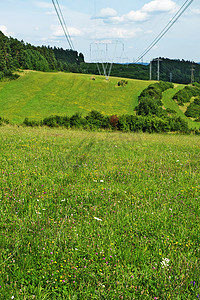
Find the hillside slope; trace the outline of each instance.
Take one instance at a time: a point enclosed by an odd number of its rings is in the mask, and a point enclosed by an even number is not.
[[[96,110],[105,115],[117,114],[119,116],[125,114],[135,114],[134,110],[138,102],[138,97],[143,90],[155,81],[147,81],[128,79],[128,84],[124,87],[118,87],[117,83],[121,79],[116,77],[110,77],[109,82],[102,76],[96,76],[95,80],[91,80],[91,75],[67,73],[51,73],[31,71],[24,71],[17,80],[4,82],[0,82],[0,116],[8,119],[12,123],[21,124],[26,117],[32,120],[39,120],[52,115],[66,115],[71,116],[77,112],[85,115],[92,110]],[[176,84],[174,88],[164,91],[162,100],[164,108],[169,108],[176,111],[176,115],[188,121],[190,128],[199,128],[200,124],[185,116],[180,106],[175,103],[172,98],[176,92],[185,86]]]
[[[129,79],[126,87],[118,87],[117,85],[119,78],[112,77],[107,82],[104,77],[96,76],[96,80],[91,80],[91,75],[64,73],[47,73],[30,71],[26,71],[20,78],[14,81],[4,82],[0,82],[0,115],[14,123],[22,123],[25,117],[38,120],[51,115],[62,115],[66,114],[70,116],[77,112],[85,114],[92,110],[97,110],[104,114],[110,115],[115,114],[119,115],[126,114],[132,114],[138,100],[138,95],[151,83],[148,81],[142,81]]]

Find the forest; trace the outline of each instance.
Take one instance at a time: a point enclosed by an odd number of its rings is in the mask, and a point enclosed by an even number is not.
[[[20,41],[15,38],[5,36],[0,30],[0,80],[5,77],[15,79],[19,75],[13,74],[16,70],[23,69],[28,69],[46,72],[53,71],[62,71],[67,72],[99,75],[99,71],[96,63],[91,63],[85,62],[83,54],[73,50],[66,49],[47,46],[34,46],[23,41]],[[160,58],[160,80],[165,81],[184,84],[190,83],[191,81],[200,82],[200,64],[178,59]],[[111,76],[134,79],[147,80],[150,78],[150,69],[149,64],[138,63],[122,64],[113,63]],[[152,60],[152,80],[157,80],[158,71],[157,70],[157,58]]]
[[[57,71],[76,72],[80,72],[79,67],[80,63],[84,62],[84,58],[83,54],[76,51],[70,50],[65,50],[61,48],[41,46],[37,46],[37,47],[23,41],[19,41],[11,37],[6,37],[0,30],[0,80],[4,77],[8,77],[14,79],[18,76],[13,74],[14,71],[18,69],[27,69],[41,71]]]

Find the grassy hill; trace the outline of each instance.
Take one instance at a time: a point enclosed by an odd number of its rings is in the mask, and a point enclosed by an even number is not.
[[[119,115],[128,114],[133,114],[135,106],[138,104],[138,95],[151,83],[155,81],[148,81],[129,79],[126,87],[118,87],[117,83],[120,79],[116,77],[110,77],[109,82],[102,76],[95,76],[96,80],[91,80],[91,75],[67,73],[48,73],[32,71],[24,71],[21,75],[19,79],[12,81],[0,82],[0,116],[9,119],[11,123],[21,124],[26,117],[30,119],[39,120],[52,115],[66,115],[70,116],[78,112],[85,115],[92,110],[96,110],[106,115],[110,115],[115,114]],[[184,87],[184,85],[176,84],[174,88],[168,90],[163,93],[163,99],[164,108],[170,108],[176,111],[178,116],[180,116],[189,122],[190,127],[200,127],[199,123],[194,122],[185,116],[183,111],[172,99],[175,93]]]
[[[119,78],[112,77],[108,82],[104,77],[96,76],[96,80],[91,80],[91,75],[62,73],[47,73],[30,71],[26,71],[19,79],[5,83],[0,81],[0,115],[15,123],[19,123],[23,121],[25,117],[32,119],[40,119],[52,115],[71,115],[77,112],[85,114],[92,110],[97,110],[104,114],[110,115],[115,114],[121,115],[126,113],[131,114],[137,104],[137,98],[141,91],[149,85],[149,81],[132,80],[128,80],[128,84],[125,88],[116,86]]]

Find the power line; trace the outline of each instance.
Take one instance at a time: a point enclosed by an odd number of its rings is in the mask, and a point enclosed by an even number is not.
[[[60,6],[58,2],[58,0],[53,0],[52,1],[52,2],[56,12],[58,18],[64,32],[66,38],[68,42],[69,46],[71,50],[74,50],[74,47],[68,30],[62,13]],[[54,2],[56,1],[56,3]],[[57,3],[57,7],[56,5]]]
[[[192,3],[195,0],[188,0],[184,2],[184,3],[174,16],[168,23],[155,39],[153,41],[143,52],[137,59],[135,62],[136,64],[139,61],[153,48],[160,40],[169,30],[177,21],[186,10]]]

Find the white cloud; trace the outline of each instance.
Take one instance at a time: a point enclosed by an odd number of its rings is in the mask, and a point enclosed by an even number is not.
[[[97,38],[100,39],[105,39],[110,38],[115,39],[117,38],[122,39],[126,39],[130,38],[135,37],[137,33],[142,31],[143,30],[139,28],[129,29],[114,27],[113,28],[105,29],[107,30],[98,31]]]
[[[63,37],[64,35],[64,33],[62,27],[58,25],[52,25],[51,27],[53,36],[56,37]],[[72,36],[74,37],[81,36],[81,31],[78,29],[74,27],[68,27],[68,31],[71,37]]]
[[[170,0],[154,0],[146,4],[142,7],[142,11],[147,13],[162,12],[172,12],[172,13],[176,11],[178,7],[176,3],[174,1]]]
[[[194,14],[198,14],[196,15],[200,14],[200,9],[193,9],[190,11]]]
[[[49,3],[41,1],[37,1],[36,0],[35,5],[40,8],[46,8],[44,9],[48,8],[46,9],[52,8],[52,3]]]
[[[1,30],[4,35],[9,36],[10,35],[6,26],[4,25],[0,25],[0,32]]]
[[[120,24],[134,22],[143,22],[147,21],[150,17],[151,14],[156,13],[173,13],[177,11],[178,7],[176,3],[174,1],[170,0],[154,0],[145,4],[141,9],[137,10],[132,10],[126,14],[119,16],[115,10],[111,8],[105,8],[101,10],[99,14],[96,18],[100,18],[104,20],[104,23],[115,24]]]
[[[138,22],[147,20],[148,16],[146,12],[140,11],[133,11],[133,10],[131,11],[123,17],[129,21]]]
[[[107,7],[109,8],[105,8],[101,9],[99,14],[95,17],[93,18],[102,18],[104,19],[117,16],[117,11],[115,9],[111,8]]]

